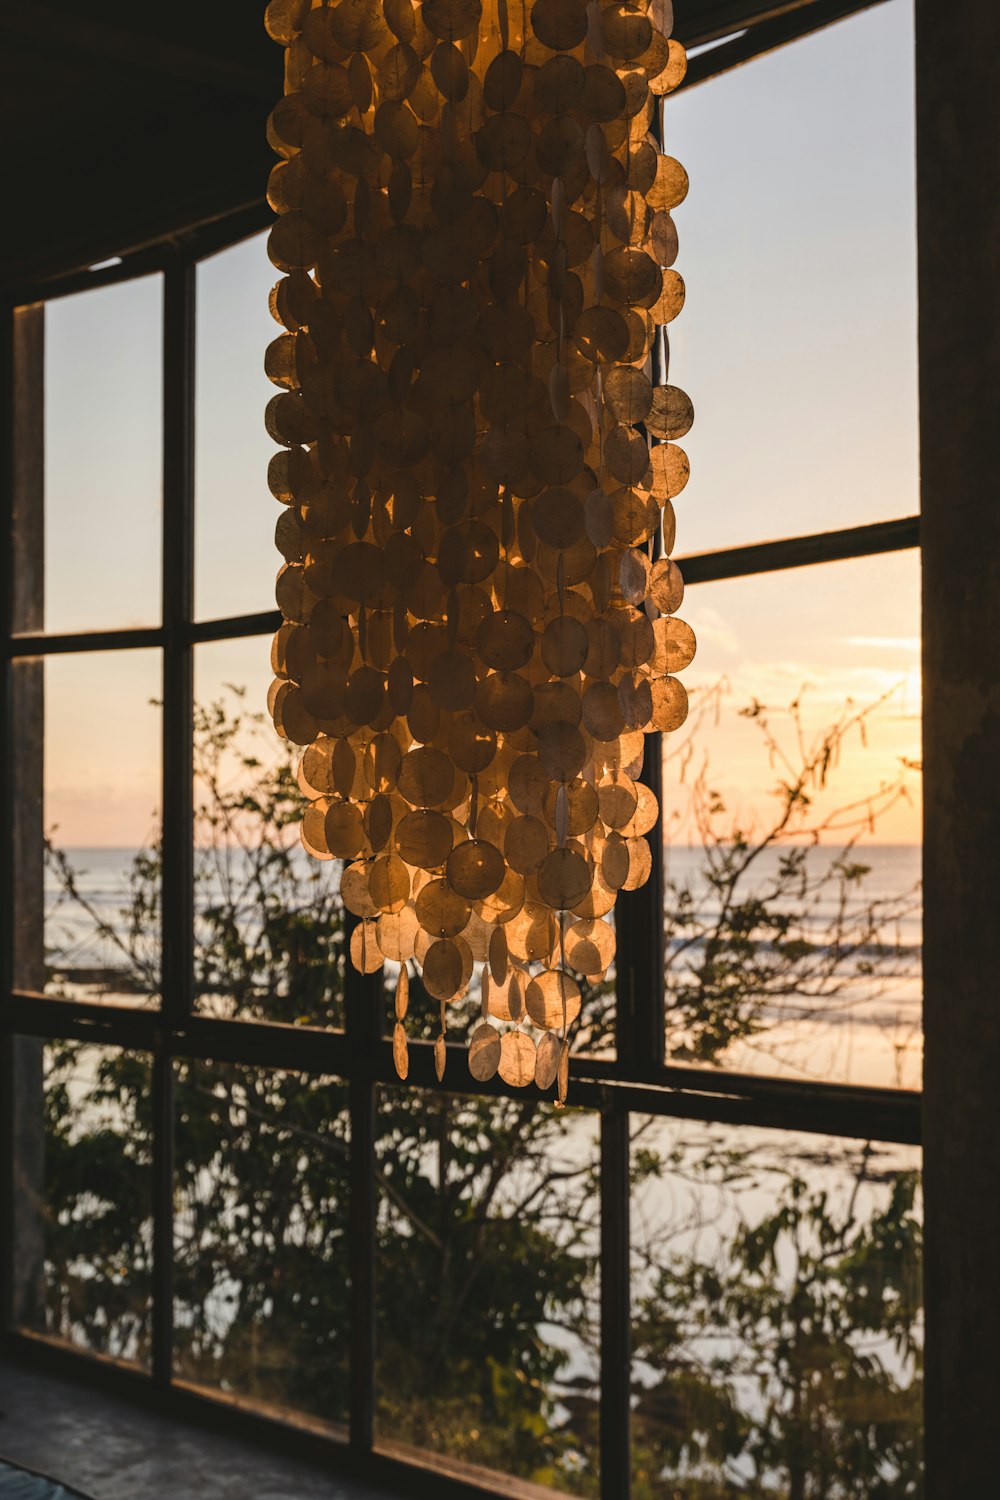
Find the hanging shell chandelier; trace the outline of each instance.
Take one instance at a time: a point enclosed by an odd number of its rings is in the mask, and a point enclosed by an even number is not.
[[[685,170],[655,144],[659,98],[681,83],[686,65],[667,0],[537,0],[533,5],[499,0],[271,0],[265,24],[285,50],[285,95],[271,115],[271,260],[284,274],[272,293],[272,313],[285,330],[267,350],[266,372],[281,390],[268,405],[267,428],[281,448],[270,463],[270,488],[285,508],[277,525],[279,626],[269,705],[278,733],[303,748],[298,781],[308,799],[301,840],[316,858],[343,860],[342,902],[357,918],[350,958],[363,973],[398,964],[393,1047],[398,1074],[406,1078],[410,963],[440,1008],[437,1073],[444,1073],[446,1008],[476,986],[483,1012],[468,1045],[472,1075],[566,1092],[570,1031],[581,1012],[581,985],[602,979],[615,958],[614,899],[649,876],[656,798],[640,781],[645,734],[675,730],[686,717],[686,691],[675,675],[695,654],[692,630],[676,617],[684,586],[673,561],[674,501],[689,477],[681,438],[693,421],[689,398],[665,382],[665,332],[685,299],[671,211],[687,193]]]

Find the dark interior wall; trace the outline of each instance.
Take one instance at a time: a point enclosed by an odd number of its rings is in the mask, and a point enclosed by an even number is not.
[[[1000,194],[1000,85],[1000,9],[990,0],[916,0],[922,532],[924,565],[925,1001],[926,1042],[924,1124],[927,1243],[927,1493],[934,1500],[965,1500],[996,1493],[996,1416],[1000,1406],[1000,1300],[996,1286],[1000,1240],[1000,1003],[996,941],[1000,862],[1000,509],[997,505],[997,412],[1000,401]]]
[[[17,284],[134,249],[179,228],[261,199],[273,157],[264,139],[267,114],[282,90],[282,54],[263,29],[264,4],[217,0],[203,6],[139,5],[110,0],[97,6],[61,0],[25,1],[4,9],[0,104],[5,140],[17,145],[5,164],[5,198],[11,215],[0,256],[0,280]]]

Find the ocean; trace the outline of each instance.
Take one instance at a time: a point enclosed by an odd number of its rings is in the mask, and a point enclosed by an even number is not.
[[[742,994],[742,1026],[720,1051],[712,1042],[712,1016],[706,1024],[704,988],[692,983],[727,895],[723,882],[713,876],[706,849],[675,845],[665,851],[669,1049],[675,1062],[819,1081],[919,1088],[921,1063],[921,958],[920,847],[860,845],[850,857],[869,868],[859,880],[845,884],[838,877],[833,849],[811,848],[805,854],[805,889],[782,888],[781,861],[789,850],[767,849],[735,886],[735,900],[744,913],[760,898],[790,920],[785,934],[749,922],[745,944],[722,954],[725,973],[706,1006],[730,1004],[733,975]],[[74,876],[75,896],[70,896],[53,866],[46,871],[45,940],[49,992],[113,1004],[139,1005],[156,982],[137,986],[122,982],[127,965],[120,944],[127,941],[147,971],[155,974],[158,936],[147,914],[134,924],[127,879],[137,851],[118,848],[74,848],[63,851]],[[218,901],[223,894],[219,876],[212,872],[199,885],[200,902]],[[748,997],[742,977],[751,968],[760,991]],[[316,865],[296,848],[304,876]],[[250,932],[256,917],[249,907],[240,918]],[[228,854],[237,872],[243,854],[235,849]]]

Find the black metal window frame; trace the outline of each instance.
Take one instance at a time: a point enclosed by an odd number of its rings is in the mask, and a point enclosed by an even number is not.
[[[271,221],[266,205],[257,205],[123,258],[120,264],[18,289],[5,298],[0,398],[3,405],[2,611],[3,735],[0,745],[0,1190],[0,1346],[57,1367],[88,1370],[160,1405],[326,1461],[334,1468],[393,1485],[400,1492],[471,1497],[496,1491],[455,1476],[428,1454],[426,1470],[379,1451],[374,1435],[376,1107],[378,1087],[396,1082],[390,1046],[379,1025],[379,975],[362,977],[346,966],[344,1032],[218,1019],[198,1014],[194,1008],[193,659],[198,643],[260,636],[262,653],[280,618],[277,611],[198,621],[193,610],[196,278],[198,261],[259,231]],[[350,1423],[343,1441],[191,1391],[173,1375],[173,1084],[176,1059],[204,1059],[336,1075],[348,1083],[350,1118]],[[160,1009],[130,1009],[44,996],[15,988],[13,977],[15,861],[12,830],[15,775],[12,718],[14,663],[61,654],[157,648],[162,659],[162,969]],[[32,305],[158,271],[163,277],[163,421],[162,622],[156,627],[49,635],[13,631],[14,553],[8,544],[14,517],[15,319],[32,315]],[[16,1328],[13,1317],[13,1130],[14,1038],[20,1035],[141,1049],[151,1056],[154,1112],[152,1366],[146,1375]],[[675,1065],[667,1060],[662,937],[662,868],[645,887],[618,900],[617,1055],[612,1062],[576,1057],[571,1062],[570,1101],[600,1115],[601,1253],[600,1469],[603,1500],[623,1500],[629,1494],[629,1116],[636,1113],[741,1126],[760,1126],[919,1145],[921,1096],[914,1091],[800,1082]],[[919,547],[919,517],[913,517],[678,558],[688,586]],[[410,1085],[451,1094],[516,1095],[498,1079],[478,1084],[463,1067],[465,1049],[454,1043],[447,1083],[437,1083],[430,1043],[412,1042]],[[748,60],[740,38],[707,52],[696,82]],[[645,775],[655,787],[659,776],[659,742],[651,738]],[[822,5],[825,24],[864,5]],[[787,40],[788,18],[777,18],[768,47]]]

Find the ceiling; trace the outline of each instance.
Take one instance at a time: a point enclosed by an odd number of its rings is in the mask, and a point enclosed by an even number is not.
[[[184,228],[260,202],[273,158],[264,138],[265,119],[282,88],[282,53],[262,29],[263,0],[213,0],[205,5],[137,4],[133,0],[24,0],[5,9],[0,67],[0,113],[4,138],[14,147],[6,166],[8,225],[0,250],[0,283],[16,289],[136,248]],[[782,26],[828,10],[833,0],[675,0],[675,32],[689,47],[728,35],[745,26]]]

